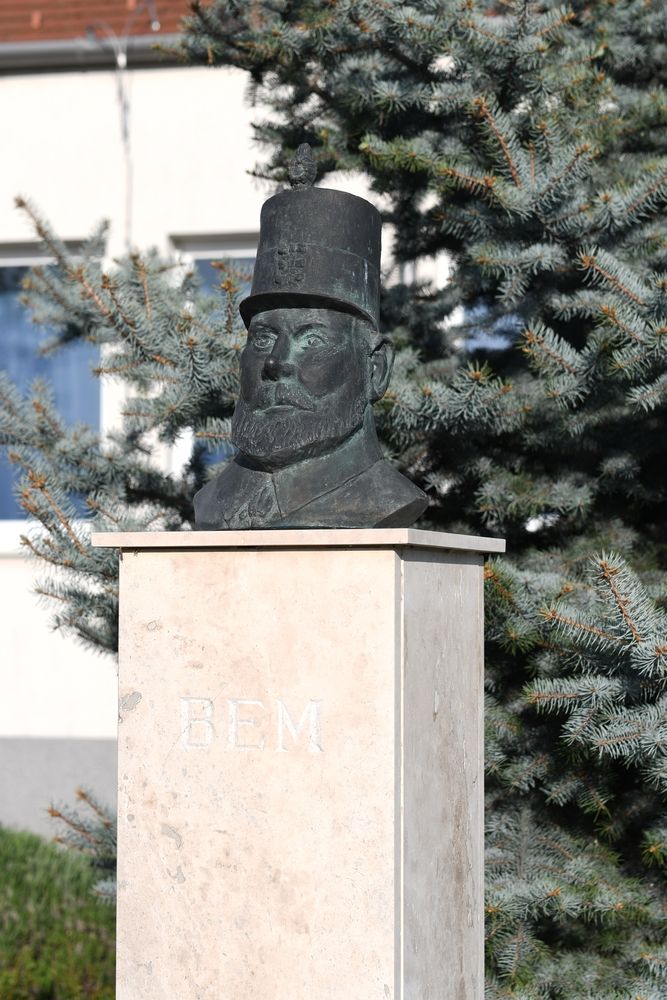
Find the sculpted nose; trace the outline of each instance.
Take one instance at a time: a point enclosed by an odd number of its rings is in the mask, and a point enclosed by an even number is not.
[[[264,377],[271,380],[275,380],[293,374],[295,370],[295,366],[289,359],[289,346],[279,337],[275,344],[271,353],[266,359],[263,370]]]

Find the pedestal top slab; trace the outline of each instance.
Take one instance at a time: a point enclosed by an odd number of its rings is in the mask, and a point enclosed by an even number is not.
[[[501,553],[505,551],[504,539],[407,528],[358,529],[296,529],[228,531],[121,532],[96,532],[91,535],[92,547],[115,547],[124,550],[156,549],[209,549],[276,548],[298,549],[311,548],[406,548],[452,550],[486,553]]]

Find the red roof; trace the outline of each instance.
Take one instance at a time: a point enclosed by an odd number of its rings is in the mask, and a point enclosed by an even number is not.
[[[84,38],[94,31],[99,39],[109,32],[119,37],[175,34],[179,32],[181,19],[190,12],[189,0],[0,0],[0,43],[40,42]]]

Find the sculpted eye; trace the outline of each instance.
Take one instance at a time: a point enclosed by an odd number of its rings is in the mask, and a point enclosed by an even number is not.
[[[275,336],[267,331],[252,332],[251,339],[253,346],[260,350],[265,350],[271,348],[275,340]]]
[[[321,345],[325,343],[325,339],[320,335],[314,332],[309,332],[305,334],[304,339],[305,344],[310,347],[313,347]]]

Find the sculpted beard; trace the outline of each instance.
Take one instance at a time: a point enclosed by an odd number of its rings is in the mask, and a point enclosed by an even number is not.
[[[359,394],[343,409],[330,411],[306,410],[295,408],[287,413],[275,414],[251,406],[240,396],[232,420],[232,441],[242,454],[260,463],[266,463],[270,458],[273,464],[289,463],[324,453],[341,443],[362,425],[367,402],[363,395]]]

